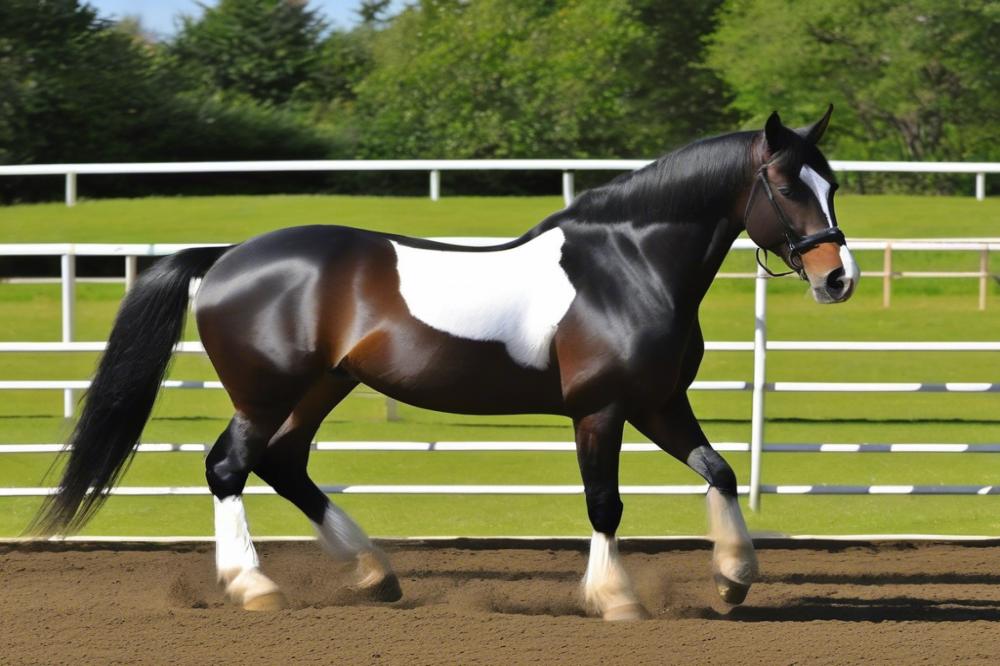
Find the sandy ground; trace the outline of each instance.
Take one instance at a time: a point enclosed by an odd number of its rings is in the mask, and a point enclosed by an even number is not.
[[[710,554],[701,544],[624,543],[625,562],[653,619],[635,623],[607,623],[583,616],[578,603],[578,583],[586,563],[580,543],[476,544],[387,544],[402,581],[404,599],[389,605],[360,601],[343,590],[344,576],[312,543],[267,543],[259,547],[265,571],[284,588],[292,608],[274,613],[250,613],[227,604],[214,580],[212,548],[204,544],[173,546],[41,544],[0,546],[0,664],[227,663],[434,664],[607,664],[996,663],[1000,645],[1000,546],[935,544],[825,545],[815,548],[762,548],[760,554],[764,577],[741,608],[729,610],[716,599],[710,575]]]

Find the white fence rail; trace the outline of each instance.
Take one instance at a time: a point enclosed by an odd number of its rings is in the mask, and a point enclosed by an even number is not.
[[[558,452],[576,452],[575,442],[530,441],[443,441],[427,442],[405,441],[321,441],[312,443],[311,449],[315,451],[344,452],[521,452],[537,453]],[[862,443],[858,444],[838,443],[782,443],[763,445],[762,451],[778,453],[1000,453],[1000,444],[936,443]],[[181,452],[206,454],[212,446],[202,443],[143,443],[138,446],[137,452],[156,453]],[[70,447],[63,443],[40,444],[0,444],[0,454],[21,453],[58,453],[70,451]],[[717,442],[711,444],[716,451],[748,453],[751,449],[748,442]],[[638,453],[661,452],[660,448],[651,443],[623,443],[622,453]]]
[[[1000,444],[764,444],[765,397],[768,392],[1000,392],[1000,383],[984,382],[767,382],[766,351],[937,352],[969,352],[1000,351],[1000,341],[961,342],[935,342],[767,341],[766,327],[766,294],[769,278],[759,269],[755,277],[755,328],[753,341],[707,341],[706,350],[754,353],[753,381],[698,381],[691,387],[696,390],[727,391],[752,391],[751,442],[719,444],[720,450],[751,452],[750,484],[740,490],[749,495],[751,507],[759,510],[761,493],[797,494],[998,494],[994,486],[774,486],[760,482],[763,452],[885,452],[1000,453]],[[75,256],[122,256],[126,262],[127,284],[134,280],[136,257],[165,255],[193,245],[170,244],[45,244],[37,245],[0,245],[0,256],[61,256],[62,342],[1,342],[0,353],[25,352],[61,353],[102,351],[105,342],[74,342]],[[583,491],[579,486],[373,486],[327,486],[328,492],[355,493],[474,493],[487,494],[528,493],[575,494]],[[569,443],[319,443],[318,450],[572,450]],[[967,251],[986,253],[1000,249],[1000,240],[921,241],[853,240],[851,248],[864,250]],[[0,390],[63,390],[65,417],[73,416],[74,392],[89,387],[87,380],[0,380]],[[705,486],[629,486],[622,489],[625,494],[703,494]],[[150,488],[127,487],[114,490],[115,494],[205,494],[205,488]],[[219,381],[166,380],[165,388],[221,389]],[[56,444],[0,446],[0,453],[51,452],[62,448]],[[204,451],[204,444],[144,444],[141,451]],[[0,488],[0,496],[48,494],[52,489],[40,488]],[[182,353],[205,353],[199,342],[182,342],[177,350]],[[656,450],[652,445],[626,444],[626,452]],[[735,249],[753,249],[751,241],[738,240]],[[471,243],[494,242],[501,239],[463,239]]]
[[[624,171],[636,169],[648,164],[653,160],[633,159],[519,159],[435,160],[421,159],[417,160],[298,160],[276,161],[202,162],[71,164],[17,165],[0,166],[0,176],[24,176],[59,175],[65,177],[65,201],[68,206],[76,205],[79,175],[137,175],[195,173],[323,172],[387,172],[394,171],[427,172],[429,176],[429,197],[436,202],[440,197],[441,172],[497,170],[512,171],[553,171],[562,173],[562,193],[567,205],[574,197],[574,171]],[[975,196],[979,201],[985,198],[985,175],[1000,173],[1000,163],[984,162],[916,162],[832,160],[831,165],[834,170],[848,172],[944,173],[975,175]]]
[[[483,485],[319,485],[320,489],[327,494],[510,495],[583,495],[583,485]],[[762,489],[765,493],[791,495],[1000,495],[1000,486],[957,485],[953,486],[935,485],[763,485]],[[209,496],[210,492],[207,486],[119,486],[109,490],[107,494],[117,496]],[[709,488],[706,484],[694,485],[622,485],[619,489],[621,495],[704,495]],[[58,489],[47,487],[19,487],[0,489],[0,497],[37,497],[55,494]],[[243,495],[275,495],[276,491],[270,486],[251,486],[244,487]],[[749,486],[738,486],[739,495],[750,495]]]

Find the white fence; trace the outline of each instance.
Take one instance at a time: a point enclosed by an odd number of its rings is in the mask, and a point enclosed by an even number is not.
[[[988,382],[913,383],[909,382],[767,382],[766,351],[941,352],[1000,351],[1000,342],[927,342],[767,341],[766,325],[766,294],[769,278],[759,269],[755,277],[755,328],[753,341],[708,341],[706,350],[754,353],[753,381],[696,381],[692,390],[752,391],[751,442],[715,445],[721,450],[748,451],[751,455],[750,483],[739,491],[749,495],[751,508],[759,509],[761,493],[790,494],[998,494],[1000,486],[845,486],[765,485],[761,483],[762,454],[767,451],[798,452],[883,452],[994,453],[1000,451],[1000,445],[934,444],[816,444],[764,445],[765,395],[769,392],[913,392],[1000,393],[1000,384]],[[104,342],[74,342],[75,256],[121,256],[125,259],[127,282],[134,280],[137,257],[169,254],[192,245],[168,244],[56,244],[22,245],[0,245],[0,256],[60,256],[62,269],[62,342],[0,342],[0,352],[92,352],[104,350]],[[583,492],[581,486],[327,486],[327,492],[354,493],[566,494]],[[385,443],[320,443],[319,450],[395,450],[399,451],[496,450],[571,450],[569,443],[450,443],[391,442]],[[852,249],[867,250],[957,251],[986,253],[1000,249],[1000,241],[888,241],[851,240]],[[74,409],[74,392],[90,386],[86,380],[0,380],[0,390],[63,390],[65,416],[71,417]],[[622,488],[624,494],[703,494],[704,485],[691,486],[630,486]],[[129,487],[115,489],[115,494],[201,494],[208,491],[200,487],[153,488]],[[218,381],[165,380],[165,388],[221,389]],[[204,444],[144,444],[141,451],[204,451]],[[0,445],[0,453],[54,451],[61,445]],[[0,496],[36,496],[52,492],[46,488],[0,488]],[[177,350],[182,353],[204,353],[200,342],[182,342]],[[626,444],[625,452],[652,450],[652,445]],[[755,247],[747,240],[738,240],[734,248],[746,250]],[[464,239],[472,243],[494,242],[501,239]],[[268,489],[256,489],[249,492],[266,493]]]
[[[74,205],[77,199],[79,175],[126,175],[198,173],[304,172],[359,172],[366,171],[385,172],[394,171],[429,172],[429,198],[436,202],[440,197],[441,172],[497,170],[516,171],[549,171],[562,173],[562,194],[567,205],[574,198],[574,171],[622,171],[638,169],[652,160],[620,159],[495,159],[473,160],[301,160],[278,161],[203,162],[14,165],[0,166],[0,176],[58,175],[65,177],[65,201],[68,206]],[[834,160],[829,163],[835,171],[852,172],[942,173],[975,175],[975,196],[979,201],[985,198],[985,175],[1000,173],[1000,163],[980,162],[919,162]]]

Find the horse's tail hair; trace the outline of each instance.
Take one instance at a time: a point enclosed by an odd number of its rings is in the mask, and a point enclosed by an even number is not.
[[[107,497],[106,491],[114,485],[130,461],[151,411],[175,347],[182,335],[189,298],[189,281],[204,274],[231,247],[202,247],[183,250],[159,261],[142,274],[121,304],[104,353],[86,396],[81,415],[68,441],[70,451],[57,493],[48,497],[28,529],[36,535],[75,531],[85,524]]]

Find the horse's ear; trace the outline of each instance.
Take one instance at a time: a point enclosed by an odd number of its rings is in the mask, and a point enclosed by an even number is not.
[[[809,127],[796,130],[807,142],[816,145],[822,137],[828,126],[833,109],[833,105],[831,103],[821,119]]]
[[[772,155],[785,147],[787,143],[786,130],[783,125],[778,112],[774,111],[767,119],[764,130],[764,134],[768,152]]]

